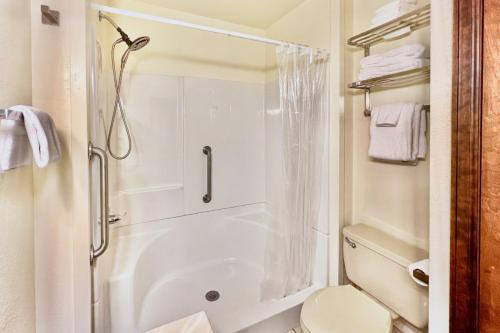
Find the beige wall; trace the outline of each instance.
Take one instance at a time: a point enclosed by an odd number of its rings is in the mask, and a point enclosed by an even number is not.
[[[132,54],[127,65],[127,72],[146,74],[158,74],[179,76],[198,77],[257,83],[263,83],[265,79],[265,48],[263,44],[227,36],[173,26],[117,15],[112,15],[118,24],[122,26],[132,39],[141,36],[146,35],[151,37],[151,42],[146,48]],[[148,14],[172,18],[223,29],[258,35],[264,35],[265,31],[258,29],[226,22],[219,20],[195,15],[166,8],[129,0],[109,0],[109,5],[114,7],[123,8]],[[108,58],[111,43],[120,36],[109,28],[108,24],[109,40],[102,47],[104,57]]]
[[[33,211],[32,169],[30,166],[8,172],[0,175],[0,327],[0,331],[5,333],[34,332],[35,322],[34,289]],[[29,0],[3,0],[0,13],[0,43],[5,46],[0,54],[0,108],[18,104],[31,104],[31,58]]]
[[[90,287],[88,193],[88,166],[86,98],[86,79],[85,0],[31,0],[32,34],[32,94],[33,104],[51,114],[56,124],[62,145],[62,159],[44,169],[35,169],[34,178],[35,253],[36,331],[41,333],[56,332],[90,332]],[[43,3],[60,12],[61,25],[57,27],[42,24],[40,18],[40,7]]]
[[[405,166],[371,161],[367,155],[369,140],[369,118],[363,115],[364,103],[363,93],[347,89],[346,96],[346,168],[347,172],[346,183],[346,224],[364,223],[370,224],[395,236],[424,248],[428,248],[429,226],[429,157],[417,166]],[[346,5],[346,39],[369,28],[370,21],[376,9],[387,3],[386,0],[367,1],[363,0],[355,0]],[[384,90],[380,89],[371,94],[373,105],[396,102],[418,102],[429,105],[429,84],[421,84],[408,87]],[[418,42],[430,45],[430,28],[424,28],[409,36],[397,41],[381,43],[372,48],[372,53],[378,53],[404,44]],[[346,47],[346,82],[356,81],[360,60],[363,56],[363,49]],[[427,1],[420,0],[419,6]]]

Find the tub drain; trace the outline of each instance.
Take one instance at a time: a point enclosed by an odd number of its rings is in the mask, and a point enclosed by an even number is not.
[[[206,300],[210,302],[214,302],[218,300],[220,298],[220,294],[219,292],[215,290],[210,290],[212,291],[207,292],[205,296]]]

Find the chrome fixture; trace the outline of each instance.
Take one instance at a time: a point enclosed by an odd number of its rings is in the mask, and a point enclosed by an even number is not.
[[[207,192],[203,197],[203,202],[207,203],[211,202],[212,198],[212,150],[210,146],[205,146],[202,151],[207,157]]]
[[[95,147],[89,142],[89,160],[92,160],[95,156],[99,160],[100,182],[100,218],[101,222],[100,231],[100,243],[97,248],[93,245],[91,246],[90,257],[91,264],[93,264],[97,258],[103,254],[107,249],[109,245],[109,198],[108,175],[108,160],[105,151],[99,148]]]
[[[349,238],[347,237],[345,237],[345,240],[348,245],[352,248],[355,249],[357,247],[356,243]]]
[[[417,9],[404,14],[392,20],[370,29],[348,39],[347,44],[352,46],[356,46],[364,49],[364,57],[370,56],[370,48],[374,45],[384,41],[384,37],[401,29],[410,28],[411,32],[418,30],[429,25],[431,20],[431,5],[429,4]],[[371,114],[371,89],[377,87],[391,87],[402,86],[415,83],[428,82],[430,78],[430,66],[401,72],[387,75],[362,81],[355,82],[349,85],[349,88],[360,89],[364,90],[365,104],[364,116],[369,117]],[[430,106],[425,106],[426,111],[430,110]]]
[[[384,41],[384,36],[404,28],[409,28],[414,31],[429,25],[431,20],[431,5],[429,4],[404,14],[394,19],[350,38],[347,40],[348,45],[361,47],[364,48],[369,47],[380,42]]]
[[[131,135],[126,117],[125,111],[121,99],[120,92],[122,84],[123,73],[129,56],[131,52],[139,50],[146,46],[151,39],[147,36],[140,37],[132,41],[127,34],[108,16],[99,11],[99,20],[102,21],[103,19],[107,21],[117,30],[121,37],[112,44],[111,53],[111,59],[114,83],[116,96],[111,121],[108,132],[106,133],[107,149],[110,155],[117,160],[122,160],[126,158],[130,155],[132,148],[132,142]],[[128,144],[127,152],[123,155],[115,154],[111,147],[111,138],[118,110],[119,110],[127,136]],[[119,75],[117,78],[115,59],[115,47],[121,43],[125,43],[128,47],[121,57],[121,63]]]
[[[311,46],[307,45],[272,39],[245,33],[217,28],[179,20],[166,17],[157,16],[108,6],[92,3],[90,8],[103,12],[126,16],[159,23],[207,32],[244,39],[277,46],[294,46],[304,48],[311,48]],[[329,53],[329,51],[325,49],[317,49],[321,51]]]
[[[110,214],[108,217],[108,223],[111,225],[115,224],[120,223],[123,217],[122,215],[114,214]]]

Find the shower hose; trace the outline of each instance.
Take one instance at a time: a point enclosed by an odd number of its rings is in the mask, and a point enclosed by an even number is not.
[[[119,75],[117,76],[115,60],[115,50],[117,45],[123,42],[123,39],[119,38],[113,43],[111,51],[111,59],[115,93],[115,98],[113,111],[111,121],[108,132],[106,135],[107,149],[110,155],[117,160],[122,160],[126,158],[130,155],[132,148],[132,141],[131,134],[127,120],[121,97],[121,92],[123,73],[129,56],[131,51],[130,47],[122,54]],[[119,111],[127,137],[128,145],[127,151],[122,156],[117,152],[113,152],[111,143],[111,139],[118,111]]]

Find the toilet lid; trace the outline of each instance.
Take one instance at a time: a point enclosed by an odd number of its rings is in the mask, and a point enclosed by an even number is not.
[[[304,330],[309,333],[390,333],[392,329],[392,321],[390,312],[361,292],[349,285],[345,286],[333,287],[320,290],[310,296],[304,303],[301,314],[301,323]]]

